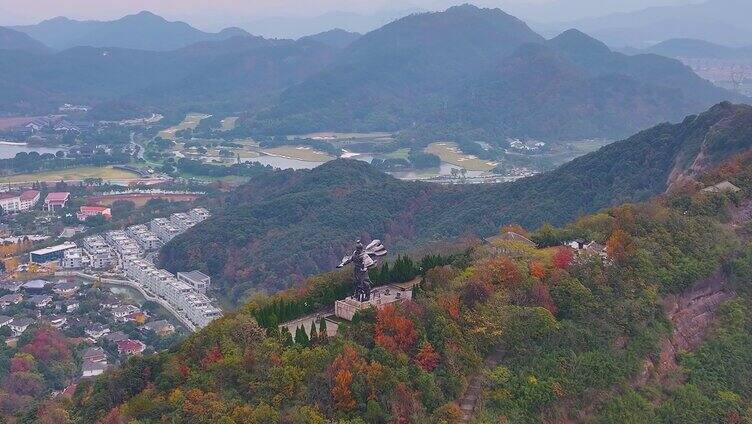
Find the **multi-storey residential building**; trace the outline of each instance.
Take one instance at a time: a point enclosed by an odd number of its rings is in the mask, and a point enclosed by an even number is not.
[[[145,251],[150,251],[157,250],[162,244],[159,238],[151,231],[150,231],[146,225],[134,225],[126,229],[126,231],[140,246]]]
[[[177,275],[178,280],[182,281],[188,284],[196,291],[205,295],[210,285],[211,281],[209,276],[199,271],[194,271],[187,272],[178,272]]]
[[[40,193],[35,190],[27,190],[20,193],[6,193],[0,194],[0,207],[3,211],[12,213],[15,212],[20,212],[27,211],[34,207],[40,198]]]
[[[182,232],[186,231],[197,223],[188,213],[175,213],[170,216],[170,221],[173,226],[177,228]]]
[[[83,267],[83,251],[79,248],[74,248],[63,251],[65,252],[61,261],[61,266],[66,269],[75,269]]]
[[[90,258],[90,267],[97,269],[101,269],[109,267],[112,263],[113,259],[113,254],[111,249],[103,237],[98,235],[87,237],[83,240],[84,249]]]
[[[156,218],[150,222],[149,227],[152,232],[157,235],[161,241],[165,243],[169,241],[176,236],[182,232],[172,224],[171,221],[165,218]]]

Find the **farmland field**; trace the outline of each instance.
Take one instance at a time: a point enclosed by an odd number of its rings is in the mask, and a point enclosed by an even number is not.
[[[202,114],[198,113],[189,113],[181,123],[177,125],[164,130],[159,132],[158,136],[164,139],[170,140],[174,140],[176,137],[176,132],[187,129],[193,129],[197,127],[202,120],[207,118],[211,116],[211,115]]]
[[[43,181],[46,182],[55,182],[63,180],[82,180],[88,178],[101,178],[107,180],[130,179],[138,178],[138,174],[110,167],[78,167],[74,168],[51,171],[47,171],[25,174],[19,174],[0,177],[0,181],[7,183]]]
[[[263,153],[274,156],[284,157],[299,160],[313,162],[325,162],[334,159],[334,158],[325,153],[318,151],[306,146],[283,146],[274,148],[264,149]]]
[[[449,163],[463,168],[469,171],[488,171],[494,168],[497,164],[493,162],[480,159],[475,156],[463,153],[458,147],[456,143],[448,142],[435,142],[426,147],[425,152],[439,156],[443,162]]]

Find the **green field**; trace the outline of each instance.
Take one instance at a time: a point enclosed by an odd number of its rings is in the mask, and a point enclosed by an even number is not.
[[[274,148],[264,149],[263,153],[270,155],[283,157],[305,161],[316,162],[325,162],[334,159],[334,158],[325,153],[318,151],[306,146],[283,146]]]
[[[220,132],[221,131],[230,131],[234,129],[236,125],[236,123],[239,118],[240,117],[225,117],[221,122]]]
[[[18,174],[0,178],[0,181],[13,183],[24,182],[33,182],[37,181],[44,182],[55,182],[63,180],[82,180],[88,178],[101,178],[107,180],[132,179],[139,177],[138,174],[110,167],[79,167],[66,169],[25,174]]]
[[[435,142],[426,147],[425,152],[439,156],[443,162],[449,163],[463,168],[469,171],[489,171],[496,167],[497,163],[480,159],[475,156],[466,154],[461,151],[456,143],[450,142]]]
[[[164,130],[159,132],[158,136],[164,139],[171,140],[175,140],[175,134],[179,131],[186,129],[195,129],[203,119],[210,117],[211,115],[202,114],[198,113],[189,113],[184,119],[181,123],[177,125]]]

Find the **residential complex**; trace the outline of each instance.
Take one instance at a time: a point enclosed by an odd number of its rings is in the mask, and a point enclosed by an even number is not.
[[[173,307],[184,314],[196,327],[203,327],[213,320],[221,316],[221,310],[212,305],[211,301],[205,294],[198,291],[188,283],[180,280],[166,270],[157,269],[154,265],[144,259],[130,259],[123,262],[123,270],[127,278],[136,282],[155,295],[164,299]],[[179,273],[179,275],[194,274],[192,273]]]

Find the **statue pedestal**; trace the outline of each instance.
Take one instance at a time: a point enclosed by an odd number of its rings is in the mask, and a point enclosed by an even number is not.
[[[412,299],[412,289],[407,290],[396,286],[386,286],[377,288],[371,290],[371,299],[365,302],[361,302],[350,297],[342,300],[335,301],[335,316],[342,319],[350,321],[357,312],[368,309],[373,307],[379,309],[389,304],[401,303],[403,301]]]

